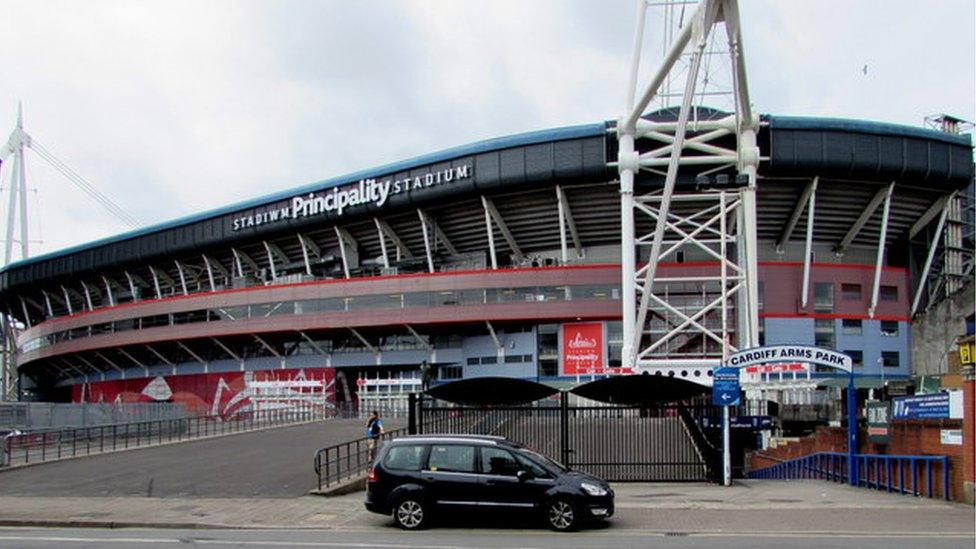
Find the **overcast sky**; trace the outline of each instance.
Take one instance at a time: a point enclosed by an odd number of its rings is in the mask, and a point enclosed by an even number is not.
[[[634,24],[633,0],[605,1],[274,1],[0,1],[0,140],[14,125],[18,99],[24,103],[27,132],[147,225],[357,170],[495,136],[616,118],[622,106]],[[921,125],[925,115],[942,112],[976,120],[976,14],[973,1],[740,0],[753,104],[763,113],[849,117]],[[123,232],[123,226],[29,151],[28,168],[32,214],[32,255]],[[661,22],[648,20],[648,41],[660,39]],[[4,189],[0,209],[6,210],[7,170],[2,170]]]

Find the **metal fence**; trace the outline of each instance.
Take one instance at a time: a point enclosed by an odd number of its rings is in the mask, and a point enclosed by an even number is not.
[[[177,419],[191,416],[183,404],[169,403],[73,403],[23,402],[0,402],[0,427],[17,429],[23,431],[51,428],[73,427]]]
[[[228,419],[218,416],[199,416],[73,428],[38,430],[5,437],[0,454],[0,467],[55,460],[139,447],[291,424],[301,423],[335,417],[336,413],[331,409],[310,406],[257,411],[241,412]]]
[[[560,460],[571,468],[597,475],[611,481],[701,481],[714,480],[719,468],[718,444],[699,428],[698,418],[717,415],[716,408],[710,406],[676,404],[641,406],[606,405],[594,406],[569,406],[565,397],[556,405],[550,401],[538,406],[473,407],[463,406],[427,406],[421,403],[417,426],[418,433],[479,434],[502,436]]]
[[[384,433],[380,442],[408,434],[473,434],[502,436],[561,461],[569,467],[598,475],[610,481],[715,481],[721,470],[720,442],[712,439],[716,433],[707,433],[700,428],[701,417],[718,417],[718,407],[699,404],[677,404],[642,406],[603,405],[599,406],[569,406],[569,395],[564,392],[559,401],[539,401],[533,405],[484,407],[439,405],[427,397],[412,396],[408,427]],[[367,438],[361,438],[318,450],[314,457],[314,466],[320,490],[364,475],[371,464]]]
[[[859,486],[903,494],[950,499],[950,481],[949,460],[947,456],[921,456],[899,455],[854,454]],[[849,483],[847,453],[821,452],[790,460],[783,460],[760,454],[765,459],[778,462],[774,465],[749,472],[748,478],[789,480],[800,479],[818,479],[838,482]],[[936,483],[936,475],[941,477]]]

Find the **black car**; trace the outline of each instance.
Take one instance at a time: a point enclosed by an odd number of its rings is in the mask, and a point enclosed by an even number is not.
[[[365,506],[372,512],[392,515],[395,522],[403,529],[418,529],[426,526],[434,514],[449,509],[531,510],[540,514],[550,528],[559,531],[575,530],[588,520],[609,518],[614,512],[614,493],[606,482],[593,476],[571,470],[542,455],[501,437],[448,435],[419,435],[394,439],[383,446],[368,474]]]

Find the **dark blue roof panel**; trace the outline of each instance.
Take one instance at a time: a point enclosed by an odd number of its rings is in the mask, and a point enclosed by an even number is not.
[[[295,188],[291,188],[218,208],[186,216],[108,237],[17,261],[3,267],[0,272],[67,255],[76,252],[122,241],[168,229],[187,225],[204,220],[289,198],[295,195],[319,191],[367,178],[376,177],[457,158],[493,151],[528,145],[604,135],[607,127],[605,123],[596,123],[535,131],[480,141],[427,154],[404,160],[343,175]]]
[[[770,129],[828,131],[840,131],[904,137],[909,137],[946,142],[957,145],[972,146],[971,135],[955,135],[924,128],[874,121],[820,117],[783,116],[777,115],[767,115],[763,118],[768,121]]]

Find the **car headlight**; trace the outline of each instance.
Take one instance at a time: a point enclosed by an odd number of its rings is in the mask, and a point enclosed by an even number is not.
[[[593,496],[604,496],[608,494],[607,490],[597,485],[586,482],[581,483],[581,487],[588,495]]]

